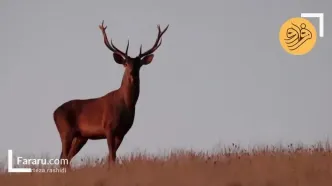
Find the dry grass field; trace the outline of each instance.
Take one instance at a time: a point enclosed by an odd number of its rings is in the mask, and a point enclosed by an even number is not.
[[[92,159],[82,160],[85,164],[65,173],[6,173],[0,174],[0,186],[7,186],[106,186],[110,185],[119,186],[210,186],[218,185],[223,186],[332,186],[332,152],[329,143],[319,143],[313,146],[307,147],[291,144],[285,147],[279,146],[262,146],[248,149],[243,149],[234,144],[229,147],[220,149],[219,152],[210,153],[206,152],[183,151],[179,150],[171,152],[165,156],[155,156],[142,153],[138,153],[123,157],[120,157],[122,163],[116,165],[109,170],[104,165],[103,161],[93,160]]]

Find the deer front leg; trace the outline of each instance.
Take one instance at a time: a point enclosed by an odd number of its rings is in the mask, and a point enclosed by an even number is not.
[[[107,142],[109,151],[108,164],[109,165],[108,168],[110,168],[110,165],[114,165],[115,164],[116,156],[116,151],[115,136],[113,131],[112,130],[108,130],[106,134]]]

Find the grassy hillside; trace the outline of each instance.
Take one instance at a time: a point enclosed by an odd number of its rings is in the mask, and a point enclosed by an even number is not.
[[[123,186],[127,185],[140,186],[181,186],[179,185],[202,186],[218,185],[225,186],[327,186],[332,186],[332,152],[329,143],[319,143],[313,146],[307,147],[299,145],[289,145],[285,147],[279,146],[264,146],[248,149],[244,149],[234,144],[230,146],[213,153],[176,150],[165,156],[155,156],[137,152],[127,156],[119,157],[121,164],[117,164],[109,170],[105,167],[104,159],[100,160],[94,160],[88,157],[82,160],[83,165],[74,167],[76,169],[65,173],[6,173],[0,174],[0,185],[7,186],[11,185],[16,186],[34,186],[38,185],[47,186],[103,186],[110,185]]]

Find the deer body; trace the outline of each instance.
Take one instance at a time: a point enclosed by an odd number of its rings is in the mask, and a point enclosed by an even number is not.
[[[149,50],[142,54],[142,45],[138,57],[132,58],[127,55],[129,44],[129,40],[127,46],[126,53],[122,52],[114,46],[112,41],[110,45],[105,32],[106,28],[103,24],[99,26],[103,33],[105,45],[113,52],[113,57],[116,63],[123,65],[125,69],[120,88],[110,92],[103,96],[97,98],[87,99],[75,99],[64,103],[56,109],[53,114],[54,120],[60,136],[62,144],[62,151],[59,159],[68,159],[68,163],[79,152],[89,139],[92,140],[107,139],[107,142],[109,150],[109,159],[110,163],[114,163],[116,158],[116,152],[125,136],[132,126],[135,118],[135,106],[139,97],[140,85],[139,71],[142,65],[148,65],[152,60],[154,55],[152,53],[161,45],[161,36],[168,29],[168,25],[162,33],[158,25],[159,33],[154,46]]]

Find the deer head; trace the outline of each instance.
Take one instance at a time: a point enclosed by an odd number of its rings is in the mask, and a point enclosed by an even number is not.
[[[140,51],[139,55],[133,58],[128,55],[129,41],[129,39],[127,43],[126,52],[123,52],[116,47],[112,42],[112,38],[110,44],[105,31],[107,27],[108,26],[104,26],[104,21],[102,21],[102,24],[98,26],[101,30],[103,34],[104,42],[108,49],[112,51],[113,53],[113,57],[116,63],[123,65],[125,67],[126,71],[130,72],[131,75],[136,75],[138,74],[141,67],[141,66],[150,64],[152,61],[154,56],[153,52],[154,52],[158,49],[162,42],[161,38],[168,28],[169,24],[162,32],[159,24],[158,26],[158,33],[157,38],[152,48],[142,53],[142,44],[140,47]]]

